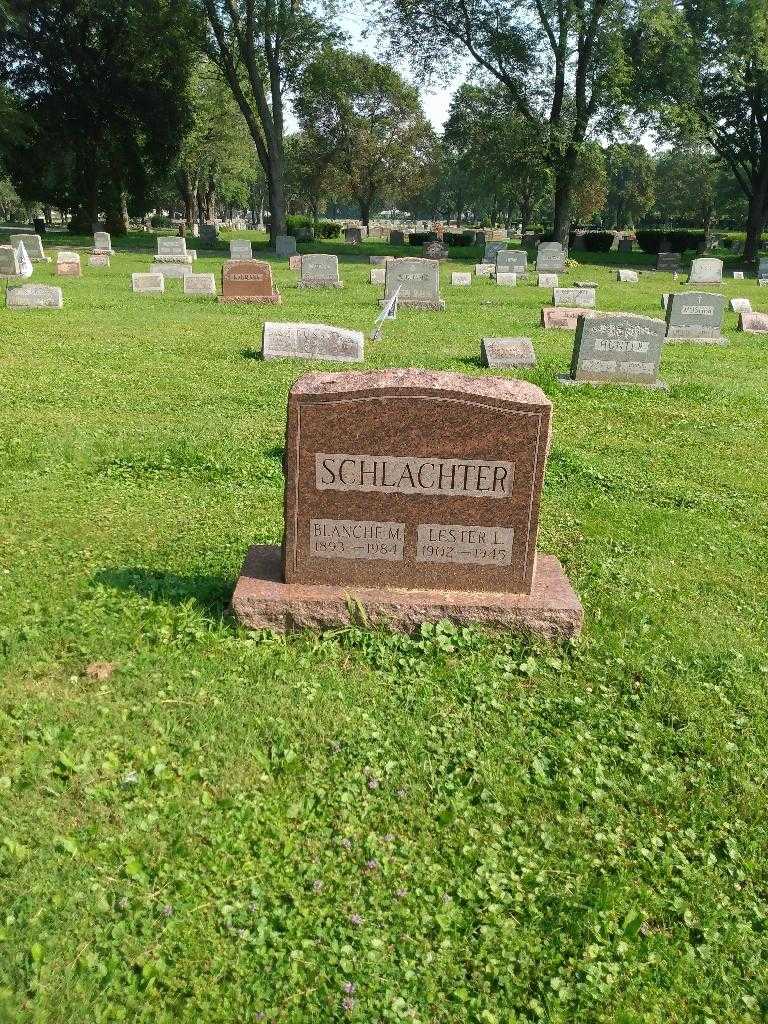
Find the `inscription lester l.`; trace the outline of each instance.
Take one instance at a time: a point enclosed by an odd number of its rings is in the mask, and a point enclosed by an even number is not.
[[[321,453],[315,454],[316,486],[318,490],[382,492],[412,495],[458,495],[496,499],[508,497],[512,492],[514,473],[514,463],[438,458],[421,458]]]
[[[469,526],[458,524],[445,525],[437,524],[418,525],[416,562],[493,565],[498,566],[510,566],[512,561],[514,529],[510,528]]]
[[[378,559],[390,561],[403,561],[405,534],[405,524],[392,522],[320,519],[311,519],[309,525],[309,554],[316,557],[352,559]]]

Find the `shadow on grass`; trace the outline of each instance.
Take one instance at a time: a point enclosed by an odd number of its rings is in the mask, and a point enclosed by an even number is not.
[[[261,360],[262,356],[261,350],[253,348],[245,348],[240,351],[241,356],[246,359]]]
[[[193,601],[205,616],[218,620],[224,615],[230,600],[235,581],[227,577],[199,575],[186,576],[140,567],[125,567],[101,570],[92,577],[92,584],[126,592],[132,592],[156,602],[180,605]]]
[[[463,357],[458,357],[456,361],[460,363],[471,367],[474,369],[481,368],[485,368],[480,356],[465,356]]]

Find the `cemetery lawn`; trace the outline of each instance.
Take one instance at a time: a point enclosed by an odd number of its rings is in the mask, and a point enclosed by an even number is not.
[[[726,311],[727,348],[680,345],[665,347],[661,372],[669,393],[611,386],[564,389],[573,335],[537,327],[549,291],[474,280],[470,288],[450,288],[450,270],[468,270],[480,255],[470,250],[442,267],[445,314],[402,310],[379,343],[367,343],[365,368],[420,366],[479,375],[479,340],[486,335],[532,336],[540,364],[518,375],[539,384],[554,402],[554,438],[544,489],[539,550],[559,556],[585,605],[586,629],[579,641],[554,647],[445,626],[409,638],[354,629],[288,638],[239,631],[224,613],[248,544],[281,540],[282,448],[288,387],[311,364],[257,359],[264,319],[319,321],[369,331],[380,290],[368,284],[367,255],[393,251],[373,242],[355,251],[334,241],[301,249],[339,253],[343,291],[299,291],[285,262],[274,263],[282,307],[229,306],[183,297],[179,280],[161,298],[130,294],[130,272],[147,269],[155,237],[125,239],[109,270],[83,269],[83,278],[53,281],[53,264],[36,268],[34,280],[64,287],[63,311],[1,311],[0,506],[3,524],[0,586],[0,1019],[3,1024],[358,1021],[430,1024],[759,1022],[768,1014],[767,704],[768,338],[736,333],[736,315]],[[598,280],[598,308],[656,315],[672,275],[644,272],[638,285],[615,283],[616,266],[650,271],[651,257],[578,254],[581,263],[560,281]],[[729,279],[715,289],[768,310],[768,289]],[[195,270],[219,272],[226,245],[201,254]]]

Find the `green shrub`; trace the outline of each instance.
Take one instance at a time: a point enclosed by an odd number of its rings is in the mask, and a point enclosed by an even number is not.
[[[613,231],[588,231],[583,235],[584,247],[586,251],[593,252],[607,252],[611,250],[615,235]]]
[[[340,225],[330,221],[318,221],[315,227],[315,231],[316,237],[328,239],[331,238],[340,238],[342,229]]]
[[[640,230],[636,232],[637,241],[643,252],[650,253],[657,253],[661,251],[668,251],[682,253],[696,249],[700,242],[704,240],[705,234],[703,230],[675,229],[666,230],[654,229],[652,230]]]
[[[414,246],[421,246],[427,242],[436,240],[437,236],[435,232],[432,231],[428,232],[415,232],[409,233],[409,245]]]
[[[169,217],[161,215],[155,215],[150,218],[150,223],[153,228],[168,228],[173,227],[173,223]]]
[[[316,224],[312,217],[307,215],[289,215],[286,219],[286,233],[295,237],[298,229],[307,229],[312,232],[316,238],[338,238],[341,233],[341,226],[328,221],[318,221]]]
[[[443,242],[450,247],[464,247],[474,245],[474,235],[469,232],[444,232]]]

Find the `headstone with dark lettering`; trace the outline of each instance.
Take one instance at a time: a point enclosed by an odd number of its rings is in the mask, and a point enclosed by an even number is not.
[[[601,382],[633,383],[653,388],[667,388],[657,377],[665,334],[665,322],[659,319],[624,313],[605,313],[579,317],[569,376],[560,378],[562,383]]]
[[[281,304],[281,296],[273,284],[271,265],[265,261],[252,260],[248,261],[227,261],[222,268],[222,281],[221,292],[218,302],[223,303]]]
[[[505,249],[498,251],[496,258],[496,273],[510,273],[516,275],[517,281],[524,280],[528,269],[528,260],[526,251],[522,249]]]
[[[721,283],[722,279],[723,261],[715,258],[697,258],[692,261],[691,269],[688,281],[689,284],[702,283]]]
[[[541,272],[562,273],[565,269],[567,254],[564,250],[562,244],[558,242],[543,242],[538,245],[536,260],[536,271]]]
[[[299,284],[299,288],[341,288],[343,285],[339,278],[338,259],[336,255],[316,254],[301,255],[301,278]]]
[[[441,310],[445,309],[445,302],[441,299],[439,289],[439,262],[412,257],[406,257],[389,261],[386,266],[386,273],[384,302],[389,301],[399,288],[398,305],[404,307]]]
[[[264,359],[287,358],[321,359],[330,361],[361,362],[364,357],[364,337],[362,332],[322,324],[302,323],[276,323],[268,322],[264,324],[262,342],[262,355]]]
[[[725,296],[716,293],[696,292],[682,292],[672,294],[667,306],[667,342],[692,342],[700,344],[727,345],[727,340],[722,336],[721,331],[725,306]]]
[[[481,365],[491,368],[504,369],[522,367],[531,367],[536,365],[536,358],[531,339],[526,337],[483,337],[481,344]]]
[[[539,388],[525,381],[413,370],[388,371],[304,374],[289,394],[285,454],[285,533],[282,546],[251,548],[231,602],[238,620],[251,628],[327,628],[353,622],[411,631],[423,623],[444,620],[518,630],[554,638],[573,635],[581,626],[583,611],[557,559],[536,553],[540,499],[551,430],[552,405]]]
[[[757,312],[741,312],[739,319],[739,330],[746,333],[757,334],[768,334],[768,314]]]
[[[9,286],[6,291],[6,306],[10,308],[31,309],[61,309],[63,305],[63,295],[61,287],[38,284],[25,284],[20,286]]]

